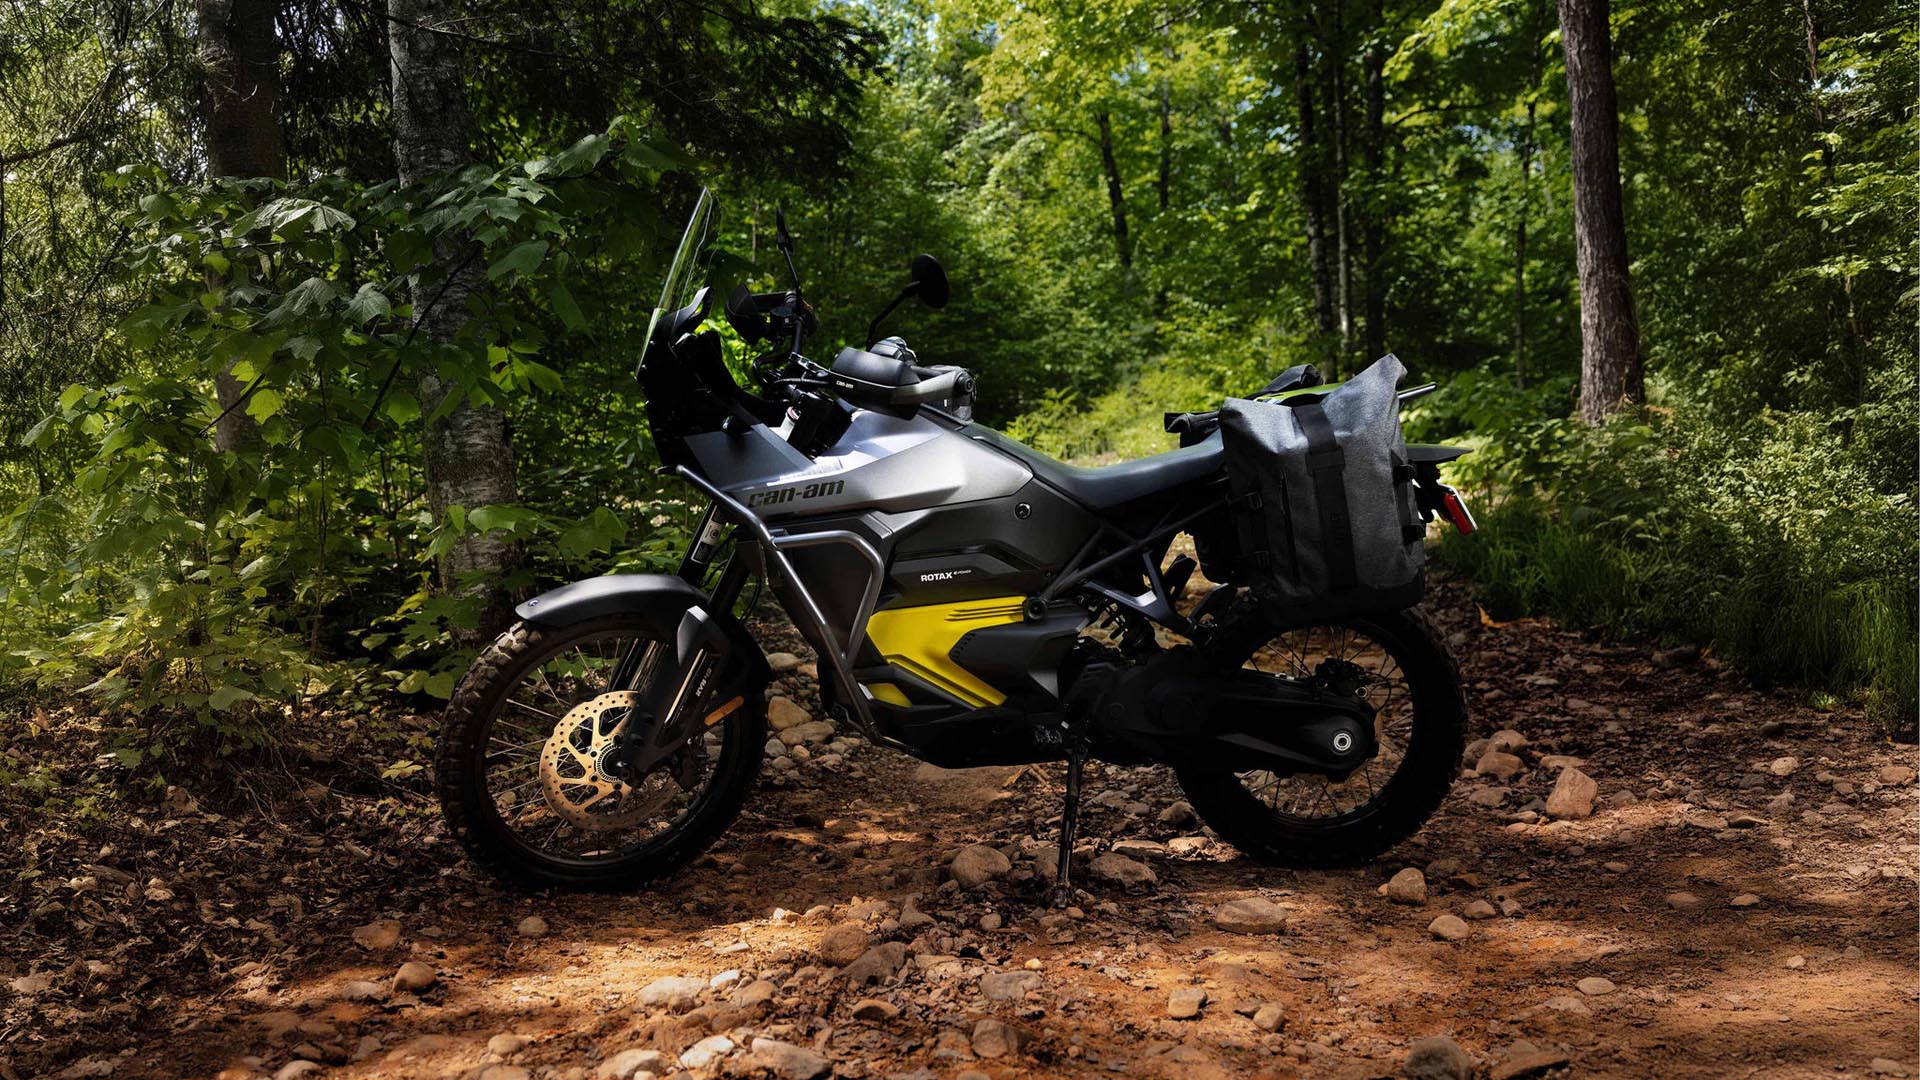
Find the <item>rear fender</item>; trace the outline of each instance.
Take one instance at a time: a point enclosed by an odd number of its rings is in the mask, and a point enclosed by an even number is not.
[[[708,594],[676,576],[657,574],[616,574],[575,581],[529,600],[516,607],[516,614],[523,620],[538,627],[563,628],[607,615],[628,614],[639,616],[661,641],[675,643],[677,654],[685,655],[698,644],[724,653],[718,684],[737,693],[760,694],[772,676],[760,647],[731,611],[716,610]]]

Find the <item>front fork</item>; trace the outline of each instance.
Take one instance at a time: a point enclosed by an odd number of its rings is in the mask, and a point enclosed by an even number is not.
[[[639,779],[690,741],[702,727],[692,707],[705,695],[703,681],[718,668],[708,663],[726,640],[708,611],[730,612],[742,591],[749,572],[744,560],[731,557],[724,566],[706,607],[695,605],[684,612],[672,640],[632,644],[615,667],[608,688],[638,691],[642,698],[618,738],[615,752],[630,783]],[[694,542],[683,558],[677,575],[697,587],[703,584],[726,531],[710,505],[704,513]],[[716,722],[743,702],[738,700],[722,703],[705,721]]]

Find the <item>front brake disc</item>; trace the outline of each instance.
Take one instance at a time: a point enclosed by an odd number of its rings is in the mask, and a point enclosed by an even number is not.
[[[645,798],[613,772],[612,749],[641,700],[639,691],[616,691],[601,694],[571,708],[561,719],[543,747],[539,769],[541,788],[548,804],[565,821],[596,832],[631,828],[665,801],[663,797]]]

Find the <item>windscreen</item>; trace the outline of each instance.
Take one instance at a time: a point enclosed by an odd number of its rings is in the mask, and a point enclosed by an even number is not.
[[[708,189],[702,188],[680,243],[669,264],[659,303],[652,315],[646,340],[652,342],[654,332],[667,315],[689,304],[702,283],[700,268],[705,250],[713,237],[717,220],[717,203]]]

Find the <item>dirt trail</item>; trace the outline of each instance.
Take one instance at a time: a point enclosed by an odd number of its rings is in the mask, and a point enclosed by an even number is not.
[[[1458,588],[1429,601],[1461,658],[1477,732],[1519,731],[1521,772],[1503,783],[1468,772],[1428,829],[1375,865],[1347,872],[1300,873],[1256,867],[1181,818],[1171,780],[1156,771],[1092,768],[1085,836],[1103,852],[1118,844],[1158,880],[1130,888],[1089,878],[1083,910],[1050,911],[1032,856],[1058,825],[1059,769],[938,771],[866,746],[823,768],[820,754],[766,777],[748,814],[696,868],[636,897],[534,896],[501,891],[463,864],[419,793],[380,780],[345,748],[311,748],[294,769],[311,780],[297,795],[183,791],[137,815],[72,804],[8,858],[0,1014],[0,1075],[591,1078],[630,1069],[698,1075],[1291,1077],[1373,1077],[1396,1073],[1417,1038],[1450,1035],[1484,1075],[1824,1077],[1919,1074],[1914,749],[1885,743],[1858,715],[1807,710],[1793,695],[1761,693],[1697,660],[1656,667],[1646,650],[1606,646],[1539,622],[1487,625]],[[1569,755],[1600,783],[1600,809],[1584,821],[1544,822],[1537,813],[1561,763]],[[1251,895],[1284,908],[1284,933],[1227,934],[1211,921],[1219,905]],[[946,878],[955,851],[977,842],[1011,853],[1011,874],[971,891]],[[821,959],[826,931],[848,924],[906,951],[879,949],[844,970]],[[1424,871],[1426,899],[1396,903],[1381,886],[1407,866]],[[27,724],[6,735],[28,757],[57,754],[51,733]],[[1429,932],[1437,916],[1489,913],[1456,942]],[[1196,1017],[1175,1020],[1174,998],[1205,991]],[[403,962],[430,985],[392,990]],[[9,834],[28,831],[20,803],[6,802]],[[807,677],[794,672],[782,689],[810,703]]]

